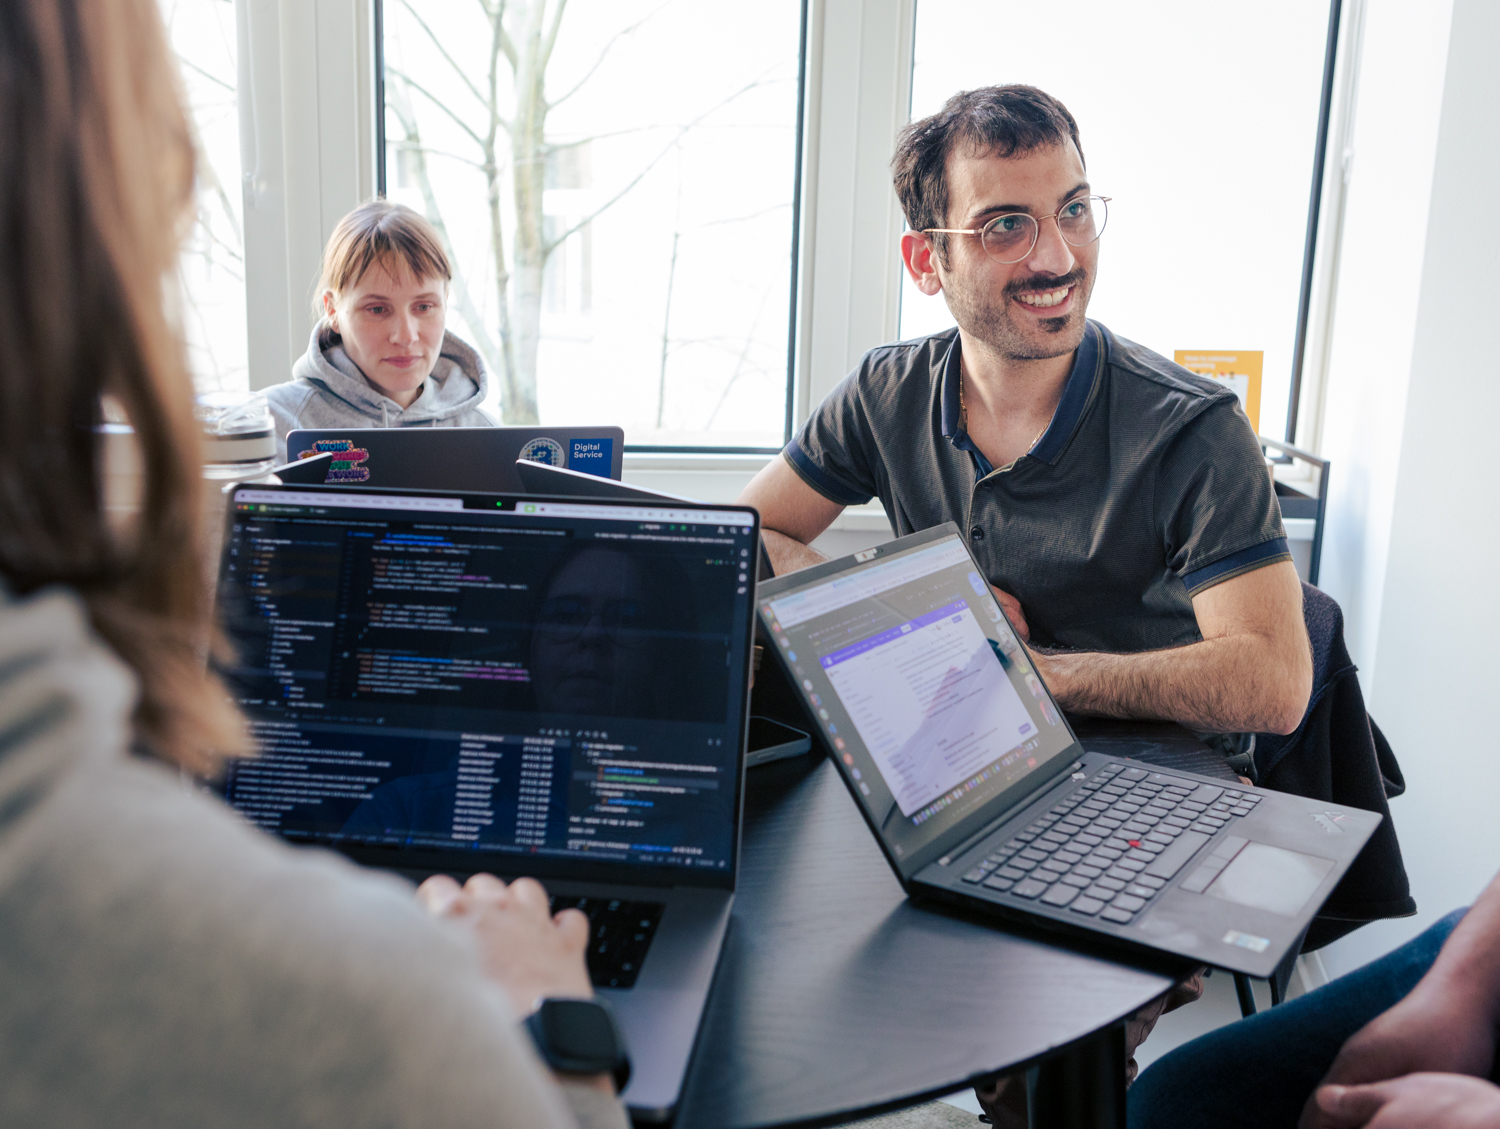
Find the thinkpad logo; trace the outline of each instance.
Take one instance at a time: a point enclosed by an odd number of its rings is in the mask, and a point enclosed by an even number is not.
[[[1347,817],[1343,813],[1336,811],[1329,811],[1321,813],[1312,813],[1313,820],[1329,834],[1344,834],[1344,829],[1338,825]]]

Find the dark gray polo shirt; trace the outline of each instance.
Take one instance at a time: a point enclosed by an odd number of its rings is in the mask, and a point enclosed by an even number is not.
[[[969,547],[989,581],[1020,599],[1035,645],[1128,653],[1200,641],[1190,596],[1218,582],[1291,557],[1264,457],[1234,394],[1222,386],[1090,322],[1052,422],[1035,447],[1008,467],[993,469],[960,426],[958,330],[874,349],[828,396],[784,451],[784,458],[811,487],[838,504],[859,505],[878,495],[898,536],[952,521],[968,532]]]

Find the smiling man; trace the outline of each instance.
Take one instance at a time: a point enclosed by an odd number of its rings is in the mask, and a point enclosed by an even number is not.
[[[1076,123],[1061,102],[1030,86],[1002,86],[957,94],[939,112],[904,129],[893,162],[895,187],[910,226],[901,243],[906,270],[923,294],[944,296],[958,327],[936,335],[874,349],[823,402],[778,459],[757,476],[740,499],[759,508],[778,573],[823,560],[809,545],[845,507],[879,497],[898,535],[956,521],[1012,620],[1038,651],[1036,665],[1066,709],[1109,716],[1172,719],[1201,731],[1289,733],[1300,723],[1310,694],[1312,668],[1299,588],[1264,459],[1233,393],[1086,319],[1109,202],[1089,184]]]

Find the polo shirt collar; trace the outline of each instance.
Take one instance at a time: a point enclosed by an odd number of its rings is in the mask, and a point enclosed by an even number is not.
[[[1102,372],[1107,350],[1103,342],[1104,332],[1100,325],[1086,321],[1086,328],[1057,408],[1047,429],[1029,455],[1054,466],[1071,439],[1092,397]]]
[[[985,455],[975,446],[962,424],[960,383],[961,379],[961,335],[955,330],[945,358],[941,383],[941,411],[943,436],[957,449],[968,453],[975,466],[978,478],[982,478],[993,472],[994,468]]]
[[[1047,429],[1029,454],[1051,465],[1055,463],[1074,433],[1098,382],[1107,350],[1101,326],[1086,321],[1086,328],[1055,413]],[[974,444],[962,426],[960,409],[961,339],[956,330],[944,360],[941,384],[941,415],[943,436],[956,448],[970,453],[980,477],[990,474],[994,468]]]

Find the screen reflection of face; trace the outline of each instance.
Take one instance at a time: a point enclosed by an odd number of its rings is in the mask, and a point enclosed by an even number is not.
[[[640,715],[652,694],[655,661],[653,639],[647,621],[648,593],[636,563],[622,553],[601,549],[585,551],[573,559],[551,582],[542,601],[532,640],[531,673],[537,704],[542,711],[594,715]]]

